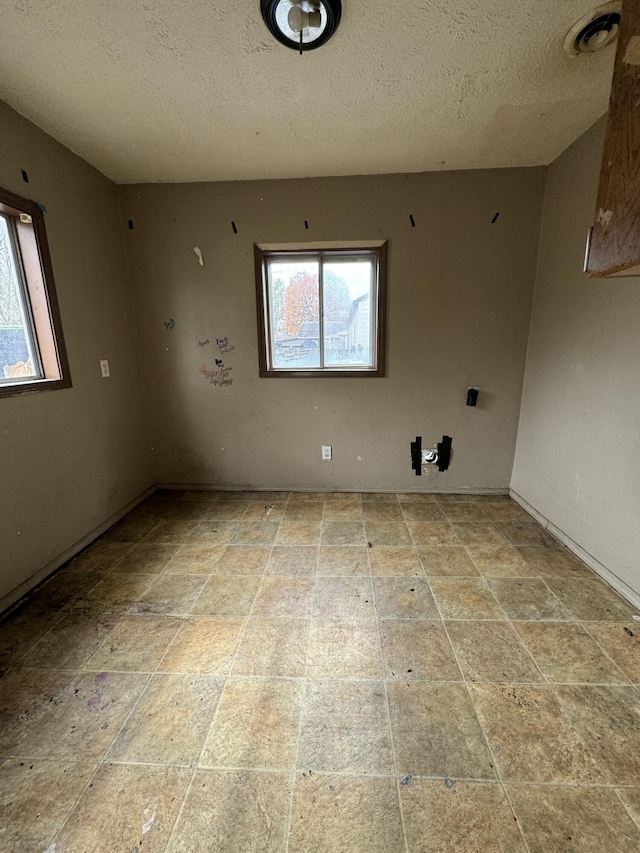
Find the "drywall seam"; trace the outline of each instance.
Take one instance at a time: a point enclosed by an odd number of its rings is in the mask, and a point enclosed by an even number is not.
[[[20,584],[0,600],[0,618],[4,618],[8,610],[25,596],[33,591],[40,584],[78,553],[85,548],[148,497],[155,492],[157,487],[153,485],[147,489],[99,525]]]
[[[534,517],[537,521],[617,592],[621,595],[640,611],[640,595],[619,578],[611,571],[537,510],[511,488],[508,495],[515,501],[527,512]]]
[[[294,486],[296,487],[267,485],[261,484],[258,488],[245,484],[204,484],[174,483],[158,483],[156,489],[171,489],[195,491],[203,491],[292,492],[324,494],[328,492],[334,493],[373,494],[456,494],[481,495],[509,495],[509,490],[505,488],[466,489],[462,487],[447,489],[430,490],[420,489],[381,489],[371,490],[348,487],[334,486],[323,488]]]
[[[127,286],[130,308],[132,315],[135,339],[134,344],[137,354],[137,368],[141,392],[143,412],[146,424],[148,444],[151,462],[152,482],[156,480],[157,476],[154,443],[154,431],[152,427],[149,401],[145,384],[143,380],[143,362],[140,331],[133,289],[131,269],[129,258],[129,249],[126,241],[123,216],[121,194],[116,184],[116,194],[120,228],[121,240],[125,262],[127,279]]]

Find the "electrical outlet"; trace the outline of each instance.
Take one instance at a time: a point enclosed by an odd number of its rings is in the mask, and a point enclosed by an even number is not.
[[[323,461],[332,461],[332,445],[322,445],[322,450],[321,457]]]
[[[110,377],[110,373],[109,364],[108,360],[100,360],[101,373],[103,378],[107,378]]]

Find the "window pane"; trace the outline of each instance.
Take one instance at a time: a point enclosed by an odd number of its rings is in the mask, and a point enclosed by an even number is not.
[[[325,362],[326,366],[350,368],[369,368],[374,366],[374,352],[373,339],[374,319],[373,262],[368,259],[355,259],[351,261],[326,261],[323,270],[323,303]]]
[[[316,368],[320,366],[319,338],[319,264],[314,259],[274,260],[268,264],[270,326],[272,367],[280,369],[299,369]]]
[[[25,308],[8,221],[4,216],[0,216],[0,382],[4,379],[19,380],[23,378],[32,378],[38,376],[37,365],[31,343],[30,328]]]

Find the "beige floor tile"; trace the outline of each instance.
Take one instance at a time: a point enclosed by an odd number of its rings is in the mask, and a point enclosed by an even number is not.
[[[248,679],[234,677],[227,680],[217,713],[206,741],[200,761],[201,767],[220,767],[283,770],[293,769],[295,763],[301,702],[304,688],[303,679],[252,678]]]
[[[217,490],[203,489],[197,490],[188,490],[184,492],[182,499],[192,501],[199,501],[208,502],[217,501],[221,493]]]
[[[115,572],[108,575],[88,592],[86,596],[87,600],[99,601],[105,604],[123,604],[134,605],[159,576],[155,574],[141,574],[137,573],[121,574]]]
[[[367,502],[396,503],[398,499],[395,493],[362,492],[360,495],[363,504]]]
[[[351,619],[326,618],[312,619],[309,642],[307,677],[319,679],[341,678],[362,679],[380,679],[382,675],[377,625],[373,618],[355,621]]]
[[[106,755],[106,761],[132,763],[138,762],[171,765],[191,765],[196,762],[222,691],[223,680],[203,676],[158,674],[153,676],[133,712]]]
[[[261,580],[257,577],[242,577],[212,576],[207,582],[191,611],[192,615],[227,616],[246,616],[250,612]]]
[[[481,504],[483,510],[488,518],[494,522],[508,522],[531,523],[532,517],[521,507],[512,500],[508,499],[504,502],[492,502],[486,501]]]
[[[452,525],[453,530],[458,540],[457,544],[482,546],[505,545],[505,538],[494,524],[487,522],[453,522]]]
[[[581,626],[575,623],[555,622],[520,622],[515,624],[516,629],[547,679],[552,682],[566,683],[579,682],[602,683],[627,683],[625,676]]]
[[[508,543],[500,545],[480,546],[469,545],[466,550],[481,574],[485,577],[501,578],[524,577],[534,577],[538,574],[534,568],[528,564],[517,549]]]
[[[133,616],[124,616],[111,633],[110,633],[91,657],[86,661],[85,669],[98,670],[152,672],[156,669],[169,644],[181,625],[181,619],[169,616]]]
[[[616,789],[618,795],[630,815],[638,828],[640,829],[640,787],[635,787],[631,788],[620,788]]]
[[[143,537],[146,544],[175,543],[184,543],[188,541],[198,526],[199,522],[181,519],[166,519],[161,520],[147,532],[147,535]]]
[[[608,686],[558,686],[556,690],[563,709],[571,720],[604,773],[609,784],[635,785],[640,777],[640,695],[634,687]]]
[[[388,724],[384,686],[382,682],[370,681],[328,680],[324,681],[309,681],[303,706],[298,757],[298,770],[317,772],[386,775],[394,774]]]
[[[341,617],[355,619],[370,618],[374,617],[374,610],[373,597],[370,578],[361,577],[319,577],[316,583],[312,615],[316,617]]]
[[[438,521],[442,522],[446,521],[445,515],[439,505],[435,501],[431,503],[423,502],[421,503],[401,502],[401,506],[405,522],[425,522]]]
[[[620,596],[607,584],[599,579],[571,578],[557,578],[549,577],[545,581],[566,607],[578,619],[584,621],[630,621],[631,616],[635,612],[631,605]]]
[[[131,572],[136,573],[155,573],[163,571],[171,559],[181,547],[177,543],[159,544],[147,544],[141,543],[130,548],[127,553],[117,564],[116,569],[119,574]]]
[[[204,514],[208,510],[208,506],[206,502],[187,499],[184,497],[167,510],[164,517],[168,519],[177,519],[197,521],[203,518]]]
[[[281,522],[286,505],[286,501],[282,502],[271,502],[263,500],[249,501],[249,505],[242,519],[249,522],[251,520],[260,521]]]
[[[242,618],[230,617],[209,617],[199,616],[186,619],[168,648],[158,668],[159,672],[185,673],[220,676],[225,676],[229,674],[234,657],[246,620]]]
[[[404,853],[404,843],[395,781],[391,779],[299,774],[296,780],[288,848],[289,853],[386,853]]]
[[[442,510],[447,521],[452,522],[487,522],[488,518],[480,504],[473,502],[460,502],[458,503],[443,504]]]
[[[59,622],[64,618],[64,611],[58,612],[54,610],[48,611],[34,612],[22,608],[10,612],[0,624],[0,668],[16,663],[26,654]]]
[[[366,542],[364,530],[364,523],[357,521],[324,521],[322,524],[321,541],[321,546],[364,546]]]
[[[279,526],[278,522],[262,521],[248,521],[239,523],[231,541],[235,545],[241,545],[268,546],[272,545],[275,539]]]
[[[503,578],[488,579],[488,585],[508,617],[515,620],[568,620],[572,619],[572,614],[553,593],[541,578],[525,578],[521,579]]]
[[[408,681],[418,680],[429,681],[460,681],[460,673],[441,621],[435,622],[385,619],[378,621],[384,674],[384,678]]]
[[[392,730],[397,770],[399,774],[490,779],[495,776],[490,755],[465,687],[461,684],[429,682],[397,682],[389,681],[387,685]]]
[[[640,835],[636,827],[617,798],[613,790],[599,787],[509,785],[508,790],[515,812],[531,853],[636,853],[640,853]]]
[[[218,501],[210,504],[207,508],[203,518],[210,520],[236,520],[238,521],[244,518],[249,507],[249,501]],[[263,511],[261,521],[265,521],[264,510],[263,506]],[[269,519],[274,521],[276,519]]]
[[[253,615],[265,617],[306,617],[311,616],[315,583],[313,579],[287,576],[263,577],[254,606]]]
[[[288,501],[288,505],[306,502],[309,501],[324,501],[327,496],[327,493],[321,492],[289,492]]]
[[[158,521],[158,517],[149,515],[145,516],[140,515],[134,518],[126,517],[108,530],[101,539],[106,542],[136,543],[142,541],[155,527]]]
[[[553,547],[558,544],[558,540],[536,522],[511,522],[506,521],[495,523],[498,529],[513,545],[520,546],[544,546]]]
[[[526,782],[585,783],[602,781],[601,774],[570,719],[559,704],[552,688],[544,686],[471,684],[469,688],[481,724],[493,751],[493,757],[503,780]]]
[[[341,503],[337,502],[335,503],[325,502],[324,506],[323,521],[334,521],[355,522],[364,520],[363,506],[359,499],[357,502],[347,503],[349,502]]]
[[[291,788],[291,775],[272,773],[198,770],[195,775],[174,833],[165,853],[260,853],[284,853]]]
[[[2,827],[0,831],[0,853],[14,853],[47,850],[55,836],[91,778],[97,767],[95,763],[78,763],[40,760],[28,761],[13,759],[4,763],[0,769],[0,813],[2,817]]]
[[[452,503],[467,502],[476,502],[481,496],[469,493],[438,493],[433,496],[439,505],[443,505]]]
[[[325,493],[324,498],[325,503],[331,505],[340,505],[361,504],[362,500],[360,494],[355,492],[333,492],[329,493]]]
[[[324,502],[320,501],[309,501],[307,502],[295,503],[288,505],[284,511],[283,521],[287,522],[306,521],[322,521],[323,517]]]
[[[207,582],[208,576],[204,575],[184,575],[162,574],[156,578],[136,604],[134,608],[136,612],[182,616],[188,613],[195,603]]]
[[[114,673],[82,673],[63,671],[30,669],[11,669],[0,681],[0,753],[9,756],[28,756],[32,758],[55,758],[59,760],[100,760],[146,684],[147,675]]]
[[[278,503],[284,505],[287,501],[289,493],[276,491],[254,491],[246,490],[244,491],[221,491],[219,497],[219,501],[235,501],[239,500],[250,501],[261,501],[267,504]]]
[[[319,558],[318,571],[319,575],[334,576],[369,575],[369,568],[367,548],[351,546],[327,546],[319,548]]]
[[[315,576],[317,570],[318,558],[318,548],[311,546],[274,546],[269,557],[265,573],[271,575]]]
[[[303,677],[305,673],[309,627],[309,620],[302,618],[267,618],[251,617],[247,622],[246,628],[239,645],[233,667],[233,675],[285,677]]]
[[[194,525],[186,540],[187,544],[196,545],[203,547],[212,547],[220,545],[227,545],[231,542],[239,523],[233,520],[229,520],[206,519]],[[244,542],[234,544],[264,544],[257,542]]]
[[[405,520],[402,509],[398,503],[368,502],[364,502],[362,506],[364,519],[369,522],[377,521],[384,522],[404,522]]]
[[[429,577],[476,577],[480,574],[463,546],[418,546],[417,551],[425,573]]]
[[[114,614],[103,615],[72,610],[66,613],[63,618],[21,661],[24,666],[63,669],[80,669],[91,657],[118,623],[121,617]]]
[[[412,545],[412,542],[406,522],[393,522],[367,521],[365,524],[365,535],[367,544],[376,547],[395,547],[399,546],[408,547]]]
[[[430,583],[433,594],[444,619],[500,620],[505,618],[503,613],[483,578],[437,578],[430,578]]]
[[[532,546],[520,546],[517,550],[533,572],[543,577],[575,577],[594,578],[593,572],[567,549],[558,545],[558,547]]]
[[[100,539],[85,549],[64,568],[69,571],[86,571],[109,572],[117,566],[134,550],[134,546],[128,543],[110,542]]]
[[[584,627],[622,671],[633,683],[640,683],[640,624],[633,622],[624,623],[588,622]]]
[[[450,523],[446,521],[421,521],[419,522],[409,522],[408,525],[412,539],[416,547],[460,546],[460,543]]]
[[[242,545],[229,545],[218,562],[215,570],[216,574],[232,576],[233,575],[262,575],[264,571],[270,553],[271,547]]]
[[[442,853],[449,850],[459,853],[527,853],[507,798],[501,785],[497,783],[447,780],[448,784],[442,781],[415,779],[408,785],[401,787],[401,798],[409,850],[423,853]]]
[[[439,619],[439,614],[428,584],[425,579],[416,578],[378,577],[372,579],[377,614],[380,618],[401,619]]]
[[[495,682],[499,683],[532,682],[544,683],[544,679],[534,661],[508,622],[478,621],[452,621],[447,623],[447,630],[465,679],[472,682]]]
[[[97,587],[101,587],[111,575],[105,575],[96,571],[92,572],[67,572],[63,571],[55,574],[27,598],[22,607],[25,611],[36,612],[50,612],[72,606],[93,596],[93,592]]]
[[[376,547],[369,550],[370,569],[371,575],[380,576],[423,576],[422,566],[415,549],[411,547]]]
[[[91,851],[143,851],[147,853],[163,853],[184,798],[192,772],[186,768],[114,765],[103,764],[99,769],[91,785],[83,795],[57,839],[50,853],[87,853]]]
[[[220,573],[218,569],[219,562],[227,547],[226,545],[209,546],[195,545],[182,545],[164,569],[166,574],[199,574]]]
[[[285,546],[289,545],[296,546],[318,546],[320,543],[320,538],[322,522],[317,521],[313,522],[281,522],[276,539],[274,544]]]

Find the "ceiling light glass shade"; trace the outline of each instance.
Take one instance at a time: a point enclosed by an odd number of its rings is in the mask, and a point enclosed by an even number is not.
[[[261,0],[261,12],[267,27],[277,40],[286,46],[296,50],[312,50],[326,43],[336,30],[340,21],[341,13],[341,0],[288,0]]]

